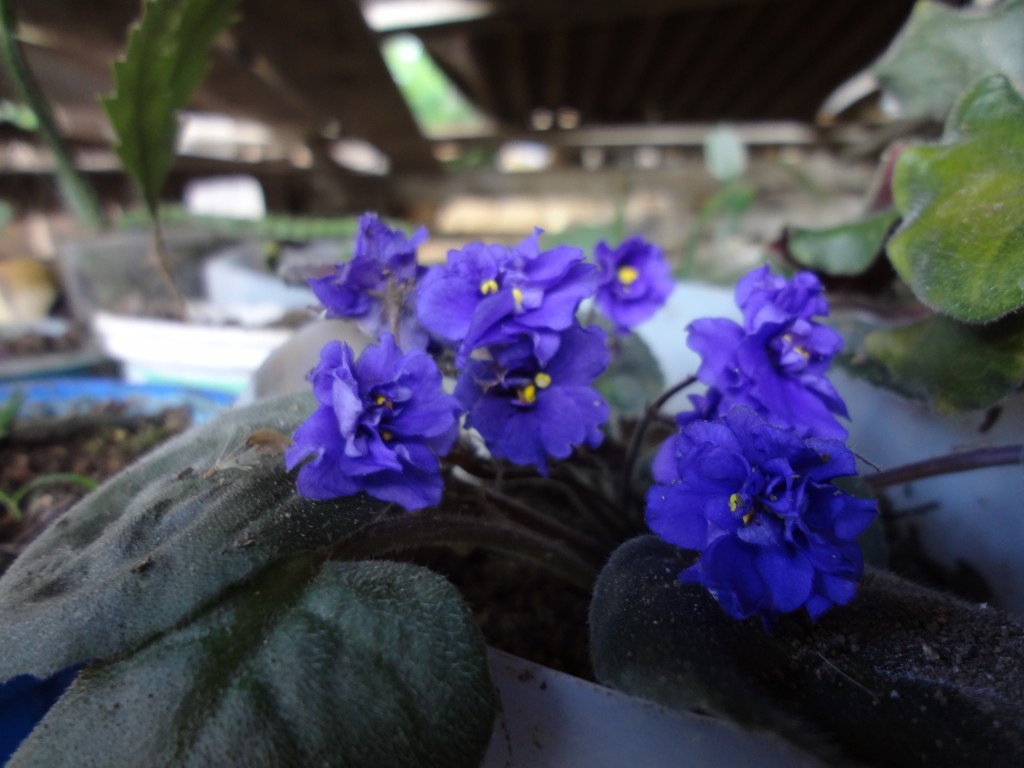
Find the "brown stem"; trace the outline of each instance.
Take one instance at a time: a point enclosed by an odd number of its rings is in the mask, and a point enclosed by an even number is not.
[[[982,448],[954,453],[904,465],[870,475],[862,476],[863,481],[876,489],[933,476],[963,472],[981,468],[1019,464],[1024,463],[1024,444],[1011,445]]]
[[[503,514],[514,523],[548,538],[558,539],[571,546],[574,551],[591,556],[597,562],[602,562],[610,553],[609,548],[563,523],[486,485],[481,485],[480,489],[487,500],[500,507]]]
[[[167,267],[169,259],[159,220],[155,217],[151,220],[150,235],[150,246],[147,252],[151,264],[165,288],[172,303],[172,311],[176,318],[182,320],[187,320],[186,302],[177,287]]]
[[[477,546],[526,559],[542,566],[573,585],[588,591],[592,588],[599,568],[586,561],[565,545],[520,526],[509,523],[499,523],[465,516],[436,513],[414,513],[381,520],[368,524],[331,548],[329,555],[335,559],[359,560],[406,550],[437,546]]]
[[[629,509],[630,493],[634,468],[645,434],[650,423],[658,414],[660,410],[671,398],[697,381],[696,376],[689,376],[664,392],[654,401],[647,406],[640,420],[635,427],[627,452],[620,496],[621,506],[624,512]]]

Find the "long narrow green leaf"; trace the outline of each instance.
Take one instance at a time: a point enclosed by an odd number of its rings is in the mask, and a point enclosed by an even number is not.
[[[177,130],[176,112],[185,106],[209,69],[208,54],[216,38],[233,20],[240,0],[146,0],[142,18],[131,32],[123,59],[114,65],[116,93],[103,102],[118,139],[117,151],[126,170],[138,183],[150,212],[155,216],[160,192],[174,159]]]

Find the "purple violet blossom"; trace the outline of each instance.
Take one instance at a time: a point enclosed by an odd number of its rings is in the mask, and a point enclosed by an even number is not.
[[[581,443],[595,448],[604,439],[600,427],[607,419],[609,408],[602,397],[590,384],[603,372],[609,361],[605,331],[596,327],[584,329],[578,323],[563,332],[555,354],[544,364],[537,359],[528,340],[493,351],[493,359],[471,359],[463,371],[456,386],[455,395],[467,411],[466,425],[479,430],[492,456],[523,465],[534,465],[546,476],[548,456],[564,459]]]
[[[418,349],[403,354],[390,334],[385,334],[379,345],[367,347],[356,362],[350,346],[334,340],[323,347],[319,364],[309,376],[319,408],[295,432],[293,445],[285,453],[288,470],[302,463],[297,480],[299,494],[309,498],[333,498],[363,491],[376,498],[396,503],[410,511],[439,503],[443,492],[438,457],[447,454],[457,437],[459,408],[456,399],[442,391],[442,377],[432,357]]]
[[[689,324],[687,344],[703,357],[697,375],[702,382],[718,390],[721,396],[720,410],[745,404],[780,426],[791,427],[800,434],[845,439],[848,431],[836,420],[836,414],[848,417],[846,406],[825,374],[831,360],[842,348],[843,340],[836,331],[817,322],[812,318],[829,314],[821,283],[812,272],[799,272],[788,280],[773,273],[765,266],[749,273],[736,284],[736,300],[744,315],[743,327],[726,318],[701,319]]]
[[[541,252],[538,241],[541,230],[537,230],[513,248],[475,243],[449,253],[446,266],[431,267],[421,281],[417,301],[420,322],[431,332],[450,343],[458,344],[457,361],[461,365],[476,348],[513,343],[522,336],[531,340],[534,354],[543,365],[551,360],[557,349],[561,333],[572,325],[580,302],[594,293],[597,268],[584,262],[584,253],[575,247],[561,246]]]
[[[363,331],[375,339],[385,332],[397,333],[403,349],[425,349],[430,338],[417,320],[410,298],[417,280],[425,270],[417,264],[416,249],[427,237],[427,230],[421,226],[409,239],[399,230],[392,230],[373,213],[361,215],[353,259],[337,265],[333,274],[308,280],[310,287],[326,309],[328,318],[355,318]]]
[[[660,452],[654,467],[656,482],[648,492],[646,518],[650,529],[670,544],[701,553],[695,564],[678,574],[681,582],[701,584],[708,589],[728,614],[739,619],[758,614],[767,625],[774,616],[804,609],[814,621],[831,607],[852,601],[862,570],[862,556],[856,538],[877,514],[876,501],[856,498],[835,488],[831,479],[856,473],[854,456],[840,441],[813,437],[801,439],[791,431],[772,425],[750,408],[736,407],[715,421],[692,421]]]
[[[595,255],[599,268],[599,283],[595,298],[596,305],[613,323],[617,334],[627,333],[630,329],[653,316],[664,304],[674,287],[670,268],[661,249],[637,235],[626,240],[614,249],[602,241],[595,247]]]

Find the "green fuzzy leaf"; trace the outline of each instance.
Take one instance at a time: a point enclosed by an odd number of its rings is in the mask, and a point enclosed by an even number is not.
[[[693,559],[652,535],[628,541],[614,553],[595,585],[590,617],[592,665],[600,682],[676,709],[718,713],[751,728],[772,730],[820,754],[831,764],[902,765],[1016,765],[1024,746],[1024,625],[995,609],[975,607],[880,571],[867,572],[852,604],[835,608],[814,625],[798,616],[781,617],[769,633],[756,618],[738,622],[726,614],[704,587],[681,584],[676,576]]]
[[[18,751],[9,766],[276,766],[477,767],[490,739],[495,706],[482,636],[456,590],[442,578],[414,565],[376,562],[318,564],[309,557],[272,567],[186,624],[154,640],[128,658],[87,668]]]
[[[151,214],[156,215],[161,189],[175,157],[175,146],[178,127],[175,113],[184,107],[209,70],[208,54],[216,38],[233,20],[241,0],[146,0],[141,20],[131,31],[123,58],[114,65],[116,94],[102,101],[118,139],[116,149],[125,169],[138,183]]]
[[[106,659],[129,651],[216,599],[232,584],[240,583],[280,558],[330,545],[370,520],[380,506],[363,495],[323,502],[305,499],[296,494],[293,475],[285,472],[282,454],[271,438],[288,443],[291,432],[313,411],[314,401],[306,392],[227,412],[166,444],[92,492],[32,544],[0,580],[0,681],[26,672],[42,677],[78,661]]]
[[[612,410],[624,415],[636,416],[642,413],[648,404],[657,398],[665,388],[659,364],[644,341],[634,333],[612,339],[612,358],[610,364],[595,385]]]
[[[801,266],[830,276],[855,276],[861,274],[869,268],[881,251],[890,229],[899,216],[896,211],[887,210],[857,221],[824,229],[813,229],[794,227],[788,229],[786,242],[790,256]]]
[[[908,326],[872,331],[865,339],[863,349],[869,357],[868,364],[879,363],[884,367],[894,388],[928,403],[938,411],[948,413],[989,407],[1024,383],[1024,317],[1018,314],[987,326],[970,326],[943,316],[935,316]]]
[[[962,93],[976,81],[988,75],[1000,73],[1010,78],[1020,90],[1024,88],[1024,0],[1008,0],[988,9],[955,9],[946,4],[929,0],[919,0],[902,32],[894,41],[887,52],[872,68],[886,91],[896,100],[904,117],[929,117],[942,121]]]
[[[904,221],[887,245],[889,256],[896,270],[925,304],[968,323],[988,323],[1024,305],[1024,101],[1003,76],[993,76],[978,83],[965,95],[948,122],[942,144],[907,147],[898,159],[893,180],[894,202]]]

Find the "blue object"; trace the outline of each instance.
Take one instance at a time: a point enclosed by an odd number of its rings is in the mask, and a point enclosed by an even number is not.
[[[77,664],[60,671],[48,678],[42,679],[29,675],[21,675],[0,684],[0,765],[5,765],[23,741],[73,681],[84,664]]]
[[[190,407],[194,424],[204,423],[233,403],[235,396],[230,393],[186,387],[172,384],[129,384],[117,379],[81,377],[75,378],[45,379],[0,385],[0,407],[18,393],[24,398],[17,415],[21,418],[70,415],[87,412],[96,402],[116,401],[126,404],[129,414],[150,415],[168,408],[186,405]]]

